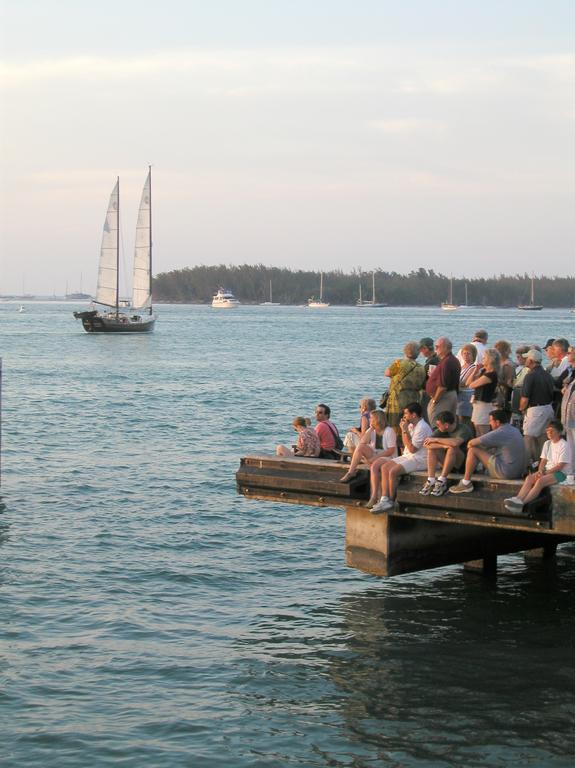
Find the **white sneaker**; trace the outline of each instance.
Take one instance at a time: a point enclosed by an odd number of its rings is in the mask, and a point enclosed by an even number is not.
[[[522,503],[520,499],[516,496],[515,496],[508,498],[504,499],[504,503]]]
[[[374,513],[378,513],[386,511],[394,507],[394,502],[390,500],[390,499],[386,497],[382,497],[379,503],[374,506],[371,511]]]

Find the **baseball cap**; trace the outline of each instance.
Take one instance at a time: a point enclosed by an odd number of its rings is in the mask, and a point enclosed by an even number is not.
[[[546,350],[553,345],[553,344],[555,340],[554,338],[549,338],[545,343],[543,349]]]

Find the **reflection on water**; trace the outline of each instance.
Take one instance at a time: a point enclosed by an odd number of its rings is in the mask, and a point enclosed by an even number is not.
[[[494,583],[453,568],[434,572],[434,580],[425,580],[418,574],[345,595],[321,609],[294,604],[286,617],[268,617],[255,625],[249,646],[253,652],[244,663],[244,675],[236,681],[236,692],[251,710],[268,709],[274,712],[267,734],[260,733],[260,738],[281,744],[283,740],[297,742],[296,755],[315,754],[309,765],[475,766],[520,765],[568,766],[575,751],[575,736],[572,725],[575,708],[573,581],[575,574],[575,546],[561,547],[556,564],[542,561],[525,562],[521,555],[501,559],[500,578]],[[267,679],[265,692],[252,690],[252,684]],[[280,765],[291,756],[277,749]]]

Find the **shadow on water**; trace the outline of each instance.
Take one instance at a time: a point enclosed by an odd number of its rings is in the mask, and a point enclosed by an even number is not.
[[[248,662],[251,678],[242,693],[256,709],[263,703],[284,716],[269,725],[280,735],[287,711],[302,728],[293,732],[295,755],[307,754],[310,766],[447,766],[570,765],[575,749],[575,735],[571,726],[575,712],[575,672],[573,662],[573,639],[575,632],[572,591],[575,583],[575,548],[564,548],[555,562],[525,562],[521,555],[503,559],[499,581],[488,581],[453,568],[387,581],[374,588],[343,595],[337,604],[309,610],[299,605],[308,621],[300,619],[298,629],[289,624],[282,642],[277,625],[252,636],[259,659]],[[319,704],[313,710],[307,701]]]

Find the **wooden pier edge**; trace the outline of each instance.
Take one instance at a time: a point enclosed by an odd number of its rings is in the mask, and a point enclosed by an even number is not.
[[[272,456],[266,453],[243,457],[236,476],[238,492],[254,500],[343,508],[345,512],[345,556],[348,565],[370,574],[387,577],[465,562],[467,570],[494,575],[498,556],[516,552],[549,557],[558,544],[575,539],[575,487],[554,486],[548,494],[523,512],[511,513],[504,508],[504,499],[516,493],[521,481],[494,480],[482,475],[473,477],[475,493],[462,495],[448,494],[440,498],[419,496],[419,489],[425,480],[426,473],[416,473],[402,478],[395,507],[391,512],[378,515],[366,508],[365,503],[369,494],[367,469],[363,469],[350,485],[339,482],[346,469],[339,462]],[[453,475],[450,482],[457,482],[460,476]]]

